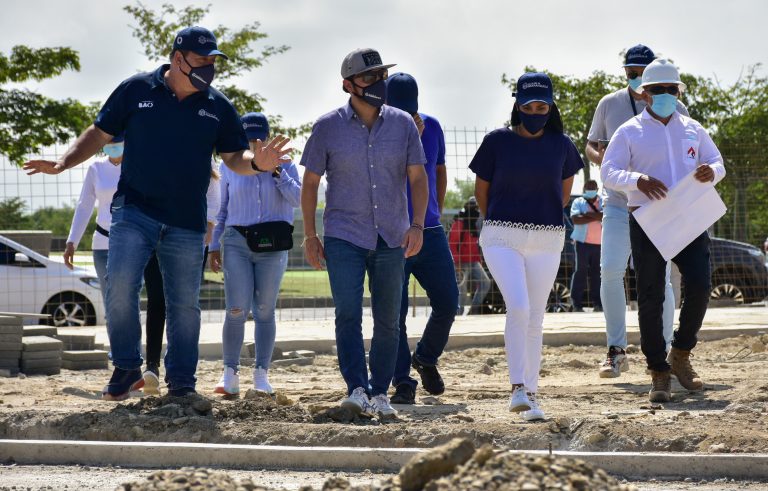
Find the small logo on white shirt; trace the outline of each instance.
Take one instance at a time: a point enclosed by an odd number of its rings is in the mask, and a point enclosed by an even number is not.
[[[198,114],[199,116],[212,118],[218,122],[219,118],[214,114],[208,112],[203,109],[199,109]]]
[[[687,153],[687,157],[695,160],[696,156],[696,152],[694,148],[692,146],[688,149]]]
[[[143,108],[152,108],[153,106],[153,101],[142,101],[138,103],[138,108],[142,109]]]

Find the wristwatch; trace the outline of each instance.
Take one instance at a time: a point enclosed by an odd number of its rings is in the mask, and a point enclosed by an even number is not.
[[[278,165],[272,173],[272,177],[276,178],[276,179],[281,177],[281,167],[279,166]]]
[[[262,173],[266,171],[261,170],[256,164],[254,159],[252,157],[251,162],[251,166],[254,171],[261,173]]]

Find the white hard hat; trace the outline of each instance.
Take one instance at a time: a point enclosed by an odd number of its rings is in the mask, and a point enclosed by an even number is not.
[[[665,59],[656,59],[647,66],[643,72],[642,77],[642,81],[640,88],[650,85],[657,84],[677,84],[682,92],[686,89],[686,85],[680,80],[680,76],[677,68],[669,61]]]

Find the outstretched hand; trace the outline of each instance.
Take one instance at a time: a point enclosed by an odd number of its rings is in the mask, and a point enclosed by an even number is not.
[[[293,149],[289,147],[285,149],[285,145],[290,141],[289,138],[280,135],[273,138],[269,141],[265,143],[260,140],[256,141],[253,151],[254,155],[254,160],[258,169],[264,172],[273,172],[282,162],[281,158],[291,152]]]
[[[64,169],[63,165],[57,161],[47,160],[31,160],[23,163],[23,170],[28,171],[26,175],[32,175],[40,173],[55,175],[61,173]]]

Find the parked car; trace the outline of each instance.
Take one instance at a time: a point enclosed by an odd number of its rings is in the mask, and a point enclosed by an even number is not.
[[[741,242],[719,238],[712,238],[711,249],[712,290],[710,300],[710,306],[730,306],[760,302],[768,297],[768,267],[765,254],[757,247]],[[566,312],[571,310],[570,285],[575,263],[574,247],[570,237],[573,227],[570,217],[570,203],[564,210],[564,219],[566,226],[566,239],[562,253],[560,266],[549,298],[547,312]],[[502,296],[494,281],[484,302],[488,312],[503,313],[505,309]],[[625,283],[628,288],[630,300],[636,300],[635,278],[633,269],[628,267]],[[588,286],[585,290],[583,305],[590,306]],[[571,202],[577,197],[573,195]]]
[[[40,314],[48,314],[52,317],[45,322],[58,326],[78,326],[103,324],[105,313],[98,280],[92,271],[80,267],[70,271],[62,262],[57,262],[5,237],[0,234],[0,311]],[[29,318],[24,321],[30,323],[38,323],[37,319]]]

